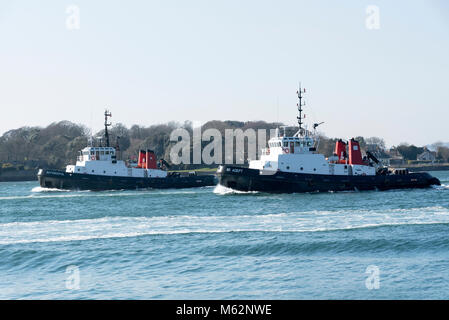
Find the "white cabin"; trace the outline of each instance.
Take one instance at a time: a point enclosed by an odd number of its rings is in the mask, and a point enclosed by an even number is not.
[[[124,161],[116,159],[116,150],[112,147],[86,147],[80,151],[75,165],[68,165],[66,168],[66,172],[70,173],[85,174],[109,176],[128,177],[162,178],[167,176],[167,172],[159,169],[151,169],[128,167]]]

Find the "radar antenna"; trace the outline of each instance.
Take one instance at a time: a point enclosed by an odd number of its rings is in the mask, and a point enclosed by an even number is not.
[[[319,123],[314,123],[313,125],[313,129],[316,130],[316,128],[320,125],[324,123],[325,122],[321,122]]]
[[[111,123],[108,123],[108,117],[112,117],[111,111],[110,113],[106,108],[104,115],[105,117],[105,124],[104,122],[105,128],[105,133],[106,147],[110,147],[109,137],[108,128],[110,125],[111,127]]]

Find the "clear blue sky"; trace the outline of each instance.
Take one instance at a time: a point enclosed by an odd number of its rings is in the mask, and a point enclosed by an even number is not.
[[[358,135],[383,137],[390,146],[405,141],[420,145],[442,140],[449,141],[449,3],[443,0],[415,1],[194,1],[19,1],[1,0],[0,5],[0,133],[22,126],[47,125],[53,121],[68,120],[101,130],[103,109],[108,106],[113,114],[112,122],[147,125],[171,121],[246,120],[280,121],[295,125],[296,109],[295,90],[300,80],[307,89],[306,121],[326,121],[321,130],[328,136],[347,138]],[[368,30],[365,25],[367,5],[379,6],[380,30]],[[67,8],[72,3],[80,8],[80,30],[66,29]]]

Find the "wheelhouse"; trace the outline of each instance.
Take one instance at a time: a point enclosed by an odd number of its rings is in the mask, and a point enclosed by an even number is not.
[[[313,138],[309,136],[301,137],[294,136],[292,137],[277,137],[273,138],[268,141],[268,147],[263,149],[262,150],[262,155],[270,155],[273,151],[277,151],[277,153],[281,153],[286,154],[286,153],[293,154],[297,154],[308,153],[316,151],[315,142]]]
[[[111,161],[116,160],[116,152],[115,148],[109,147],[87,147],[79,151],[78,159],[77,160],[81,162],[92,161]]]

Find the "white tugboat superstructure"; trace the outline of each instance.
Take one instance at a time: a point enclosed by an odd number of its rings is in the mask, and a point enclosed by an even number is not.
[[[126,165],[125,161],[121,160],[116,160],[116,149],[112,147],[86,147],[80,151],[80,155],[78,157],[75,165],[66,165],[66,173],[75,173],[124,177],[154,177],[163,178],[167,176],[167,171],[159,169],[151,169],[135,167],[130,167]],[[150,153],[149,157],[154,155]]]

